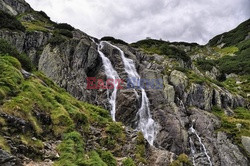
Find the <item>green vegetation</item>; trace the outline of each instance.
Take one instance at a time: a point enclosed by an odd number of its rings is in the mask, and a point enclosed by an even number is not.
[[[237,56],[225,56],[217,60],[216,62],[219,67],[219,68],[223,73],[227,73],[228,74],[233,73],[241,75],[248,74],[250,73],[250,56],[249,51],[250,53],[250,47],[247,49],[246,49],[239,53],[238,54]]]
[[[170,165],[171,166],[192,166],[192,164],[187,155],[186,154],[182,154],[178,156],[177,160],[173,161]]]
[[[10,152],[10,148],[7,143],[5,139],[3,139],[5,138],[0,135],[0,149],[2,149],[8,152]]]
[[[0,29],[5,28],[12,30],[23,31],[23,32],[25,31],[25,27],[14,17],[10,15],[9,14],[4,12],[5,11],[0,11]]]
[[[214,50],[224,55],[228,55],[233,54],[239,51],[239,49],[238,48],[234,46],[229,46],[231,47],[226,47],[221,49],[217,47],[213,48],[216,49]]]
[[[202,77],[198,75],[194,72],[192,70],[188,70],[183,68],[177,67],[179,68],[175,68],[175,69],[180,71],[184,73],[185,73],[188,78],[189,82],[189,86],[191,82],[192,83],[201,84],[206,84],[208,86],[214,86],[211,84],[214,84],[220,87],[224,87],[224,85],[220,82],[216,80],[211,79],[207,77]]]
[[[64,29],[69,31],[73,31],[74,29],[75,28],[70,25],[66,23],[58,23],[60,24],[55,24],[55,28],[58,29]]]
[[[114,37],[106,36],[107,37],[102,37],[101,40],[104,41],[109,41],[113,43],[118,44],[128,45],[129,44],[124,41],[120,39],[115,39]]]
[[[97,150],[97,152],[102,160],[103,161],[109,166],[116,166],[117,165],[117,161],[115,159],[113,155],[110,151]]]
[[[190,61],[191,60],[189,56],[185,53],[186,52],[182,50],[177,48],[178,47],[171,46],[167,44],[162,44],[164,45],[160,46],[160,51],[162,55],[166,55],[171,58],[180,59],[181,59],[186,62]]]
[[[203,59],[199,60],[196,62],[198,66],[199,69],[203,71],[211,71],[214,66],[216,66],[215,62],[212,60],[206,60]]]
[[[57,33],[61,35],[65,35],[64,36],[69,38],[73,38],[73,36],[72,32],[66,29],[58,29],[60,30],[56,30],[55,33]]]
[[[89,166],[114,166],[118,165],[114,157],[111,152],[107,151],[99,150],[88,153],[84,152],[84,144],[82,136],[77,132],[70,132],[72,133],[65,134],[63,141],[58,147],[59,155],[60,153],[60,158],[55,164],[55,165],[62,166],[74,166],[78,165]],[[87,154],[88,158],[87,160],[86,156]]]
[[[234,110],[234,114],[235,113],[233,116],[229,116],[225,115],[223,110],[217,107],[213,107],[212,112],[214,114],[221,119],[221,128],[218,129],[218,131],[221,131],[226,133],[229,135],[233,142],[242,147],[241,140],[241,136],[250,136],[250,112],[248,109],[244,108],[238,108]]]
[[[47,15],[42,11],[38,12],[36,11],[32,11],[34,12],[25,13],[18,15],[17,18],[25,27],[28,32],[38,31],[47,32],[51,32],[53,28],[54,23],[53,23]],[[30,17],[33,19],[28,20],[25,18],[24,17]]]
[[[85,134],[89,134],[89,128],[90,124],[103,129],[108,139],[106,140],[113,142],[114,147],[109,147],[112,149],[120,148],[125,142],[125,137],[124,130],[121,123],[112,122],[111,118],[108,111],[96,106],[79,101],[72,97],[62,89],[57,86],[50,80],[45,77],[42,73],[38,72],[32,73],[36,76],[25,80],[19,70],[21,68],[21,64],[14,57],[6,56],[0,56],[0,67],[1,71],[0,78],[0,91],[3,97],[1,100],[1,111],[9,115],[21,119],[32,126],[32,132],[21,133],[18,141],[34,150],[36,152],[44,148],[43,141],[52,138],[44,137],[45,132],[50,132],[50,137],[62,138],[62,142],[57,147],[60,157],[55,163],[55,165],[66,166],[75,166],[79,165],[90,166],[114,166],[118,163],[110,151],[97,150],[89,152],[85,152]],[[38,110],[49,118],[51,122],[45,125],[34,113],[35,110]],[[13,126],[7,124],[4,118],[0,118],[0,126],[6,128],[3,131],[15,130]],[[1,133],[0,138],[0,147],[8,151],[10,151],[8,144]],[[4,99],[8,97],[8,101]]]
[[[57,45],[61,45],[60,44],[65,42],[69,38],[73,38],[73,35],[71,31],[75,29],[70,25],[65,23],[60,23],[62,24],[55,24],[55,29],[52,37],[49,41],[49,42],[53,47]]]
[[[65,42],[67,39],[65,37],[58,34],[54,34],[53,36],[49,41],[49,42],[54,48],[56,45],[60,45],[60,44]]]
[[[0,71],[1,69],[0,78],[0,103],[8,96],[15,96],[19,91],[19,87],[23,79],[22,75],[19,70],[21,65],[20,64],[15,58],[8,56],[0,56]]]
[[[48,20],[50,20],[50,18],[45,12],[41,11],[37,12],[44,18]]]
[[[109,166],[103,161],[102,160],[96,151],[91,151],[93,152],[88,153],[89,159],[85,161],[82,165],[85,166]]]
[[[118,150],[125,142],[125,137],[124,130],[121,123],[108,123],[106,128],[105,129],[106,135],[107,135],[106,137],[102,139],[102,145],[107,148],[111,150]]]
[[[126,158],[126,159],[122,161],[122,166],[136,166],[134,162],[131,158]]]
[[[225,55],[220,58],[215,60],[208,60],[202,59],[204,60],[198,60],[197,63],[198,68],[204,71],[209,71],[211,70],[213,66],[217,66],[218,69],[223,73],[224,73],[228,74],[233,73],[241,75],[249,75],[250,71],[250,53],[249,55],[250,49],[250,39],[238,44],[239,49],[235,47],[230,47],[224,48],[225,53],[222,53]],[[235,55],[237,56],[231,56],[226,54],[233,53],[237,54]]]
[[[222,43],[225,43],[224,47],[226,47],[236,45],[245,39],[248,34],[250,30],[250,19],[248,19],[248,20],[242,23],[237,27],[234,29],[230,31],[217,36],[210,40],[208,44],[211,46],[215,46]]]
[[[247,94],[250,93],[250,76],[248,75],[244,76],[240,76],[236,78],[229,78],[227,79],[223,82],[222,83],[224,86],[225,87],[232,92],[239,94],[244,97],[247,98]],[[239,82],[240,82],[240,84],[238,83],[237,85],[237,79],[238,81]]]
[[[32,140],[30,135],[22,135],[21,138],[21,142],[26,145],[30,146],[34,148],[40,149],[44,148],[43,142],[41,140],[35,139],[37,140]]]
[[[156,54],[154,53],[161,55],[165,55],[169,57],[169,58],[180,59],[186,62],[188,62],[191,60],[189,56],[182,50],[170,43],[165,41],[156,40],[152,39],[147,39],[149,40],[142,40],[131,44],[132,47],[138,48],[142,50],[146,53],[151,54]]]
[[[136,154],[136,159],[137,163],[143,162],[141,163],[147,164],[147,162],[145,158],[146,153],[145,146],[146,145],[143,134],[140,132],[139,132],[136,140],[137,142],[135,156]]]
[[[65,134],[62,143],[58,146],[57,150],[58,149],[60,157],[58,161],[54,164],[60,166],[71,166],[80,165],[84,163],[84,144],[82,136],[77,132],[73,132]]]
[[[37,21],[27,22],[22,22],[22,23],[25,27],[27,31],[31,32],[36,31],[49,32],[49,29],[46,27],[45,23],[44,23],[40,21],[36,20]]]
[[[22,66],[25,70],[30,71],[32,70],[33,66],[28,56],[24,54],[20,54],[17,50],[17,49],[12,46],[6,41],[2,39],[0,39],[0,54],[1,58],[3,56],[8,56],[6,55],[12,56],[18,59],[22,65]],[[19,62],[16,62],[16,66],[17,64],[19,68],[20,67]],[[12,61],[16,61],[14,60],[12,59]]]

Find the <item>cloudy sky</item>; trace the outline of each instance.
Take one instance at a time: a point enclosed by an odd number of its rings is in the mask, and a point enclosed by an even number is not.
[[[111,36],[122,39],[128,42],[132,42],[147,38],[148,37],[173,41],[179,41],[196,42],[202,44],[207,43],[209,39],[216,35],[229,30],[235,27],[240,23],[250,18],[250,0],[26,0],[35,10],[43,10],[50,16],[53,21],[60,22],[66,22],[94,37],[100,38],[104,36]]]

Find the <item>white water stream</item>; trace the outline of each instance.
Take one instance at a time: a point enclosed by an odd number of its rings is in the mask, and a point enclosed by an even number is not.
[[[190,129],[189,129],[191,133],[195,134],[195,135],[197,138],[202,148],[203,152],[205,155],[208,161],[210,166],[212,166],[212,164],[211,159],[207,152],[207,150],[205,146],[202,142],[200,137],[197,133],[193,126],[193,123]],[[193,156],[193,165],[195,165],[194,156],[194,155],[196,152],[194,144],[191,138],[190,137],[191,152]]]
[[[143,134],[145,139],[149,142],[150,145],[154,145],[153,144],[156,134],[156,124],[152,118],[151,115],[149,107],[149,101],[146,93],[144,89],[142,87],[141,90],[141,97],[142,101],[141,102],[141,106],[137,114],[139,118],[138,127],[138,129],[142,131]],[[126,58],[124,52],[118,47],[111,44],[107,42],[102,42],[100,43],[105,43],[118,50],[120,54],[125,67],[125,70],[128,75],[129,78],[133,84],[134,85],[138,85],[138,80],[140,80],[140,77],[136,70],[136,69],[135,65],[132,59]]]
[[[109,94],[109,90],[107,90],[109,102],[111,106],[111,116],[114,122],[115,121],[116,121],[115,115],[116,113],[116,101],[118,86],[118,82],[114,80],[120,79],[118,74],[114,68],[113,67],[110,60],[101,52],[102,46],[103,48],[103,44],[102,42],[99,44],[96,43],[98,47],[98,52],[102,60],[104,66],[106,77],[107,75],[107,79],[112,79],[113,81],[114,88],[112,93],[110,97]]]

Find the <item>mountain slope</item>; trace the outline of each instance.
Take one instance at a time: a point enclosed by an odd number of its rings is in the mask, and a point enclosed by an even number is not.
[[[111,37],[105,37],[99,40],[84,33],[67,24],[55,23],[43,12],[37,12],[30,8],[28,4],[21,0],[10,1],[0,0],[1,18],[6,24],[0,24],[0,67],[2,72],[0,76],[0,126],[0,163],[7,165],[15,164],[62,165],[153,165],[190,165],[194,164],[198,166],[210,165],[221,166],[227,165],[234,166],[244,166],[249,164],[249,145],[248,141],[250,137],[249,100],[250,85],[249,74],[249,39],[232,40],[228,39],[224,48],[216,38],[212,40],[213,45],[201,46],[195,43],[171,42],[151,39],[129,44]],[[163,81],[162,88],[146,88],[145,91],[149,101],[148,107],[155,123],[157,133],[154,142],[154,147],[149,145],[143,137],[145,133],[137,133],[139,118],[138,114],[143,99],[141,89],[123,89],[117,90],[116,107],[116,119],[118,123],[112,122],[109,111],[111,107],[109,101],[109,96],[106,89],[87,90],[87,77],[94,77],[100,79],[107,80],[105,69],[100,52],[108,59],[116,72],[126,85],[128,76],[122,54],[134,64],[136,72],[143,78]],[[230,33],[249,34],[248,20]],[[98,49],[102,40],[107,40],[111,43],[103,42],[102,47]],[[226,33],[224,40],[231,36]],[[31,73],[25,72],[23,68]]]
[[[212,39],[209,41],[208,45],[213,46],[220,45],[221,43],[225,47],[236,45],[241,42],[245,40],[246,40],[250,39],[250,33],[249,35],[250,29],[250,19],[249,19],[242,23],[234,29],[228,32],[226,32],[222,34],[216,36]]]

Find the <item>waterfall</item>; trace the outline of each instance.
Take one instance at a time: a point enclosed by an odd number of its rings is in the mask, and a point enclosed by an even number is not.
[[[149,144],[153,146],[153,143],[155,138],[156,132],[155,127],[156,129],[156,124],[152,118],[150,112],[149,105],[149,101],[146,93],[144,89],[143,88],[139,88],[141,89],[141,106],[138,112],[137,113],[138,118],[139,116],[138,129],[142,131],[143,134],[145,139],[149,142]],[[109,45],[118,50],[120,54],[125,67],[125,70],[131,80],[131,82],[135,85],[139,84],[138,83],[137,80],[140,80],[140,77],[136,70],[135,64],[134,63],[132,59],[126,58],[124,52],[118,47],[111,44],[107,42],[102,42],[100,43],[105,43]]]
[[[195,161],[195,154],[196,150],[193,142],[191,138],[189,138],[190,145],[191,149],[192,157],[193,166],[196,166]]]
[[[118,74],[116,70],[113,67],[110,61],[101,51],[102,47],[103,47],[103,43],[102,42],[99,44],[96,43],[98,47],[98,52],[102,60],[104,66],[106,77],[107,75],[107,79],[112,79],[113,81],[114,88],[112,93],[110,97],[109,94],[109,90],[107,90],[109,102],[111,106],[111,116],[113,120],[113,121],[117,121],[115,120],[116,108],[116,101],[118,86],[118,82],[114,80],[119,79],[120,79]]]
[[[205,146],[202,142],[200,137],[197,133],[193,126],[193,123],[190,129],[189,129],[192,134],[196,134],[195,135],[197,138],[199,142],[206,157],[208,161],[210,166],[212,166],[211,158],[210,157],[207,152],[207,150]],[[190,142],[191,147],[191,151],[194,158],[195,150],[194,146],[195,148],[194,144],[191,138],[190,139],[192,142]],[[194,163],[194,159],[193,157],[193,161]]]

